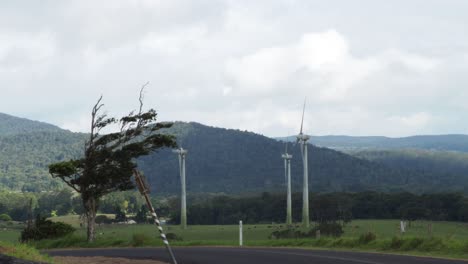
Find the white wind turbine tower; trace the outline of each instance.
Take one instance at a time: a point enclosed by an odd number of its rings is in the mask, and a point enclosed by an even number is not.
[[[181,208],[180,223],[182,228],[185,229],[187,228],[187,224],[186,205],[186,196],[185,165],[185,157],[188,151],[182,148],[175,150],[173,150],[173,152],[178,154],[179,156],[179,163],[181,182]]]
[[[301,125],[300,132],[297,136],[297,142],[300,143],[301,151],[303,162],[303,201],[302,218],[302,222],[303,226],[308,228],[310,226],[309,221],[309,199],[308,176],[308,155],[307,142],[310,138],[310,136],[303,133],[303,125],[305,109],[306,101],[304,101],[304,104]]]
[[[291,226],[292,222],[292,211],[291,190],[291,167],[290,160],[292,159],[292,155],[288,154],[287,147],[287,141],[286,143],[286,148],[285,153],[281,156],[284,160],[285,170],[285,176],[287,184],[287,211],[286,224]]]

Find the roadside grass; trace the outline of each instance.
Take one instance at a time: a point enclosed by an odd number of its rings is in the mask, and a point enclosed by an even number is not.
[[[42,254],[36,249],[28,245],[24,244],[13,244],[5,242],[0,242],[0,253],[6,255],[20,259],[31,261],[46,263],[54,263],[52,258],[43,254]]]
[[[406,233],[402,235],[399,231],[399,220],[355,220],[345,226],[344,235],[339,238],[322,237],[321,239],[310,238],[304,239],[269,239],[270,234],[274,231],[287,228],[284,224],[270,224],[244,225],[244,246],[295,247],[384,252],[415,255],[462,258],[468,259],[468,224],[453,222],[432,222],[432,237],[428,231],[428,221],[418,221],[412,222]],[[163,246],[158,233],[154,225],[123,225],[119,224],[97,225],[97,237],[96,242],[90,244],[86,242],[86,230],[79,227],[78,216],[55,217],[53,221],[62,221],[74,224],[79,229],[73,234],[63,238],[51,240],[43,240],[32,243],[29,245],[42,249],[81,247],[85,248],[94,247],[124,247]],[[223,225],[189,226],[185,231],[178,226],[166,225],[164,229],[166,233],[172,233],[183,240],[169,240],[173,246],[237,246],[239,233],[238,225]],[[363,237],[367,232],[372,232],[376,237]]]

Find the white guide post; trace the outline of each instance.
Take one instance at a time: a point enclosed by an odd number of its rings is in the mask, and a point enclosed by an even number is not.
[[[243,246],[243,224],[241,219],[239,222],[239,246]]]

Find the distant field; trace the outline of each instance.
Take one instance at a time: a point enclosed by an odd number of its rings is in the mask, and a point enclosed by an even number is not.
[[[238,225],[205,225],[189,226],[187,230],[180,229],[179,226],[166,225],[165,230],[180,236],[185,240],[238,240]],[[468,240],[468,223],[456,222],[443,222],[413,221],[404,236],[412,236],[425,237],[429,236],[428,229],[428,224],[432,222],[432,235],[438,237]],[[378,238],[390,238],[400,235],[399,224],[400,226],[400,220],[354,220],[346,225],[343,237],[357,237],[362,234],[370,231],[376,234]],[[126,238],[135,233],[142,233],[149,234],[156,231],[153,225],[115,225],[102,225],[97,227],[98,233],[103,233],[102,236],[106,236],[111,234]],[[272,232],[279,229],[285,228],[284,224],[259,224],[255,225],[244,225],[244,240],[262,240],[267,239]],[[71,224],[75,227],[79,228],[79,221],[78,216],[64,216],[51,218],[55,221],[61,221]],[[84,229],[79,231],[84,233]],[[110,218],[114,215],[108,215]]]
[[[163,227],[167,233],[174,233],[183,238],[184,241],[208,240],[217,241],[238,241],[238,225],[223,225],[189,226],[187,230],[181,230],[178,226],[167,225]],[[372,232],[376,234],[378,238],[390,238],[400,235],[399,228],[399,220],[355,220],[346,225],[343,237],[348,238],[358,237],[365,232]],[[149,224],[143,225],[130,225],[113,224],[109,225],[97,225],[97,229],[98,239],[113,239],[128,240],[132,238],[133,234],[140,234],[153,235],[157,238],[157,231],[155,227]],[[450,239],[468,240],[468,223],[450,222],[432,222],[433,236]],[[257,225],[244,225],[244,238],[245,242],[257,240],[266,240],[273,231],[285,228],[285,224],[259,224]],[[424,221],[414,221],[403,236],[422,237],[428,237],[428,222]],[[71,215],[51,218],[52,220],[65,222],[71,224],[79,230],[75,233],[80,236],[85,236],[85,229],[79,227],[79,221],[78,216]],[[17,241],[20,230],[1,229],[1,240],[8,241]]]
[[[4,222],[0,221],[0,241],[9,242],[10,242],[14,243],[19,241],[20,234],[22,229],[24,227],[22,223],[16,222]]]

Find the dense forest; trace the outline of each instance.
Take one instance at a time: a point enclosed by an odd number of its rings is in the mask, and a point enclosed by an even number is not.
[[[390,219],[448,221],[468,221],[468,198],[458,193],[425,194],[362,192],[360,193],[330,193],[320,194],[312,193],[310,197],[310,204],[311,220],[319,222],[334,221],[347,222],[353,219]],[[282,193],[265,193],[255,195],[239,196],[212,194],[193,194],[188,196],[187,206],[188,220],[189,224],[236,224],[241,219],[246,223],[284,223],[286,215],[286,195]],[[0,215],[5,214],[17,221],[27,220],[29,203],[32,200],[33,213],[48,217],[57,215],[82,214],[83,210],[80,197],[66,189],[58,191],[39,193],[22,193],[0,192]],[[136,215],[144,203],[143,199],[137,191],[114,192],[105,196],[100,202],[100,213],[111,214],[125,214],[129,216]],[[165,197],[152,197],[154,207],[160,216],[171,219],[172,223],[178,223],[180,214],[180,201],[177,196]],[[292,193],[293,216],[294,222],[301,222],[302,198],[302,193]]]
[[[399,219],[411,221],[418,220],[447,221],[468,221],[468,199],[457,193],[446,193],[417,195],[409,193],[389,193],[363,192],[361,193],[343,193],[311,194],[310,199],[310,211],[312,220],[318,222],[328,222],[337,221],[345,223],[353,219]],[[188,224],[235,224],[241,219],[246,223],[269,223],[273,222],[280,223],[284,222],[286,218],[286,195],[264,193],[259,196],[244,197],[222,196],[216,196],[205,199],[189,201],[188,206]],[[293,204],[293,222],[301,222],[302,198],[302,193],[296,193],[292,196]],[[177,224],[179,217],[179,211],[171,209],[172,222]]]
[[[179,145],[189,150],[186,161],[187,171],[187,193],[213,193],[242,194],[283,191],[285,187],[284,170],[281,155],[284,151],[285,143],[252,132],[210,127],[195,123],[176,122],[173,127],[163,132],[176,135]],[[468,156],[461,156],[454,152],[440,152],[436,158],[428,150],[425,156],[419,154],[415,155],[402,152],[373,152],[365,151],[345,153],[326,148],[309,145],[310,190],[314,192],[351,192],[374,191],[395,192],[408,191],[416,193],[454,191],[468,192],[468,176],[465,172]],[[48,164],[82,155],[86,134],[69,132],[44,123],[20,119],[5,115],[0,121],[0,131],[7,131],[0,135],[0,189],[16,191],[51,191],[61,189],[64,185],[59,181],[51,178],[47,170]],[[168,149],[164,149],[138,160],[139,165],[147,177],[155,194],[178,194],[180,183],[177,156]],[[292,182],[294,191],[300,191],[302,184],[302,165],[300,152],[297,145],[289,142],[289,149],[292,156]]]
[[[82,151],[85,138],[83,134],[67,132],[69,131],[57,130],[59,131],[46,131],[23,133],[16,134],[8,136],[0,136],[0,189],[16,190],[38,192],[56,189],[62,186],[61,182],[52,178],[48,172],[48,165],[55,162],[79,156]]]
[[[255,193],[269,191],[282,191],[285,183],[283,161],[280,154],[284,152],[285,147],[284,143],[250,132],[235,130],[209,127],[196,123],[182,123],[178,122],[167,132],[177,136],[179,145],[189,150],[186,160],[187,172],[187,192]],[[316,192],[351,191],[355,192],[368,190],[392,192],[406,190],[414,192],[422,192],[436,190],[440,185],[438,180],[428,180],[424,173],[400,169],[396,169],[377,163],[358,158],[330,149],[316,147],[310,144],[309,148],[310,190]],[[139,164],[149,179],[154,191],[160,193],[177,193],[179,189],[178,165],[177,156],[168,150],[164,150],[158,153],[142,158]],[[290,144],[289,149],[293,157],[291,162],[293,190],[298,191],[302,189],[302,161],[300,151],[298,146]],[[446,185],[443,190],[458,190],[462,186]],[[420,183],[424,178],[424,184]]]

